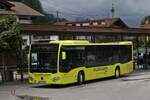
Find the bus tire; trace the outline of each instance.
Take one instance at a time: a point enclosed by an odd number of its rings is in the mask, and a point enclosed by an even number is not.
[[[84,74],[85,73],[81,71],[78,73],[77,80],[77,84],[79,85],[83,84],[85,80]]]
[[[115,78],[119,78],[120,76],[120,68],[118,67],[116,67],[115,72]]]

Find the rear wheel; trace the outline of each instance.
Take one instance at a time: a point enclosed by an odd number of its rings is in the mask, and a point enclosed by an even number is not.
[[[77,79],[77,83],[80,85],[84,83],[84,75],[81,71],[80,73],[79,71]]]
[[[119,78],[120,76],[120,69],[117,67],[115,70],[115,78]]]

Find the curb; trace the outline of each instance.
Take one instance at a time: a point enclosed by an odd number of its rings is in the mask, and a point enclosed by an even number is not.
[[[127,79],[128,78],[124,79],[120,79],[123,81],[132,81],[141,80],[150,79],[150,77],[145,77],[147,78],[139,78]]]

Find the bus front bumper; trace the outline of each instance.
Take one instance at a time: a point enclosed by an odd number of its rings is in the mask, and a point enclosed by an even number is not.
[[[29,77],[29,83],[34,84],[46,84],[44,85],[52,84],[56,84],[61,85],[62,84],[63,85],[71,83],[69,82],[67,81],[67,77],[64,77],[64,74],[56,73],[58,74],[53,74],[47,73],[49,74],[45,73],[40,74],[42,73],[37,73],[31,74],[30,72]],[[72,83],[74,82],[70,82]]]

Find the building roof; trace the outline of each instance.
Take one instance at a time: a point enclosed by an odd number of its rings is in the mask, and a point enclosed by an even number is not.
[[[5,0],[0,0],[0,4],[1,3],[7,6],[8,7],[9,7],[16,6],[12,4]]]
[[[62,26],[65,26],[68,22],[69,21],[65,21],[61,22],[57,22],[53,24],[55,25]]]
[[[149,28],[150,30],[150,24],[145,24],[141,27],[144,28]]]
[[[116,28],[100,27],[79,27],[69,26],[65,26],[49,25],[39,25],[32,24],[28,25],[21,25],[21,30],[23,34],[28,33],[35,34],[33,33],[43,35],[46,33],[47,34],[67,34],[65,33],[72,34],[84,35],[95,34],[101,34],[106,35],[104,34],[117,35],[119,34],[124,35],[150,35],[150,29],[136,28]]]
[[[19,16],[44,16],[44,15],[33,9],[21,2],[13,1],[0,0],[0,3],[6,5],[7,9],[6,7],[6,10],[1,10],[0,13],[2,15],[7,15],[11,14]]]
[[[75,24],[80,24],[89,23],[89,26],[93,26],[97,27],[95,26],[102,27],[127,27],[125,28],[129,27],[119,18],[107,18],[103,19],[91,20],[75,21],[69,21],[65,23],[62,24],[66,25],[73,24],[71,25],[75,26]],[[95,23],[96,23],[96,25],[92,25]]]
[[[11,10],[14,11],[16,15],[25,16],[44,16],[44,15],[33,9],[21,2],[11,1],[7,1],[15,6],[11,7]]]

